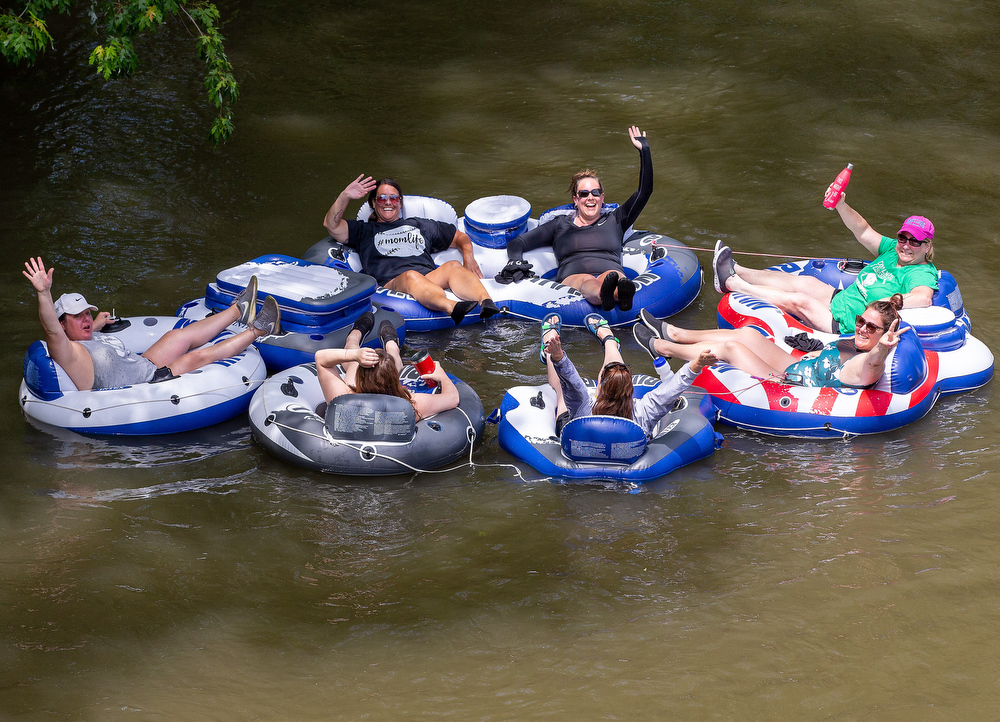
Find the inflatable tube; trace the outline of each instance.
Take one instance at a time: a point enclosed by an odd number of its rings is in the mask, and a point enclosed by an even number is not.
[[[334,400],[321,416],[317,411],[325,401],[317,378],[315,362],[287,369],[269,378],[254,395],[249,407],[250,425],[254,438],[270,453],[289,463],[327,473],[362,476],[381,476],[429,470],[449,464],[469,455],[476,440],[481,438],[485,422],[483,407],[474,389],[452,376],[460,393],[460,402],[457,408],[415,422],[411,405],[404,400],[389,396],[362,394],[347,395]],[[413,367],[407,366],[399,377],[401,381],[413,394],[430,392]]]
[[[505,395],[500,408],[499,443],[504,450],[543,474],[574,479],[597,479],[636,483],[648,482],[662,477],[680,467],[711,455],[721,445],[722,437],[714,431],[711,420],[713,413],[712,403],[706,395],[688,392],[680,397],[674,407],[659,423],[652,438],[647,441],[642,428],[630,420],[605,416],[592,416],[573,419],[564,427],[561,438],[555,435],[555,393],[550,385],[513,387]],[[639,375],[632,377],[638,398],[657,385],[659,380],[649,376]],[[595,382],[586,380],[593,390]]]
[[[129,436],[167,434],[193,430],[221,422],[245,412],[253,394],[266,376],[266,368],[257,350],[251,346],[239,355],[215,362],[175,378],[114,389],[78,390],[64,370],[49,357],[45,343],[37,340],[27,351],[24,362],[24,376],[19,393],[22,410],[30,420],[80,433]],[[109,332],[122,340],[126,348],[138,353],[145,351],[167,331],[188,325],[192,321],[170,317],[131,317],[123,320],[127,327]],[[214,338],[213,344],[245,328],[234,326]]]
[[[913,422],[927,414],[938,398],[939,353],[923,349],[917,332],[907,331],[899,336],[899,344],[889,354],[884,375],[872,389],[804,387],[756,377],[723,362],[703,370],[694,383],[713,397],[720,421],[739,428],[774,435],[807,438],[841,438],[889,431]],[[720,327],[738,328],[744,326],[753,328],[784,350],[799,358],[804,353],[793,349],[784,341],[785,337],[804,332],[824,343],[854,336],[840,336],[813,331],[772,305],[742,294],[731,293],[724,296],[719,307]]]
[[[355,320],[364,312],[370,310],[375,314],[375,328],[361,341],[364,346],[381,347],[377,329],[384,320],[390,321],[396,329],[401,343],[405,338],[405,326],[401,315],[370,301],[377,286],[371,276],[309,263],[286,256],[268,255],[218,273],[216,282],[208,284],[205,297],[187,303],[177,310],[176,316],[196,320],[229,306],[233,298],[245,288],[252,275],[258,276],[258,299],[261,304],[268,294],[278,299],[282,314],[282,334],[261,337],[255,343],[269,370],[273,372],[312,361],[317,350],[328,348],[343,348]]]
[[[971,334],[972,325],[956,280],[950,272],[939,270],[938,288],[934,291],[930,308],[904,309],[901,313],[903,320],[912,326],[919,336],[925,351],[937,351],[939,356],[938,389],[943,396],[980,388],[994,377],[994,355],[982,342]],[[814,277],[836,288],[845,288],[854,283],[859,272],[868,262],[863,260],[830,258],[805,260],[773,266],[769,269],[799,275]],[[720,325],[731,323],[722,314],[720,305]]]
[[[329,331],[295,332],[283,328],[281,334],[261,337],[254,343],[265,363],[269,372],[273,373],[314,360],[316,351],[323,349],[340,349],[345,347],[347,337],[354,326],[352,322]],[[399,314],[383,307],[376,301],[369,306],[375,317],[375,326],[362,340],[362,347],[382,348],[378,335],[378,329],[384,319],[390,321],[396,329],[401,345],[405,338],[405,323]],[[212,313],[204,297],[190,301],[177,310],[176,315],[185,319],[198,320]]]
[[[625,312],[616,309],[602,313],[613,326],[634,323],[640,309],[645,308],[658,317],[667,317],[678,313],[697,298],[702,282],[702,270],[694,251],[675,239],[651,232],[640,232],[630,235],[623,248],[623,266],[627,275],[638,285],[632,310]],[[484,275],[483,284],[497,305],[510,315],[539,321],[549,313],[559,312],[566,327],[583,327],[585,315],[601,309],[586,301],[577,290],[554,281],[558,264],[550,247],[524,254],[538,276],[512,284],[498,284],[494,278],[507,263],[506,248],[489,248],[473,243],[474,256]],[[454,323],[447,313],[426,309],[410,295],[379,287],[375,296],[383,306],[397,312],[404,318],[408,330],[421,332],[453,327]],[[307,250],[302,259],[318,264],[360,272],[361,264],[358,254],[327,237]],[[455,211],[444,201],[418,196],[406,196],[404,202],[409,217],[424,217],[457,223],[459,230],[468,231],[467,219],[452,220]],[[458,249],[449,249],[433,256],[438,266],[450,260],[463,260]],[[466,316],[463,325],[480,321],[478,306]],[[568,206],[549,210],[542,217],[552,217],[567,210]],[[359,214],[359,219],[371,215],[366,205]],[[526,226],[529,230],[538,223],[529,219]],[[423,212],[423,216],[412,211],[416,208]],[[457,298],[449,291],[449,298]]]

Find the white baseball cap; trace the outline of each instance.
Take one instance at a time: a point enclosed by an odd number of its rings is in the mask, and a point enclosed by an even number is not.
[[[81,313],[88,308],[93,311],[98,311],[98,307],[88,303],[84,297],[78,293],[68,293],[62,295],[55,301],[54,306],[57,317],[61,317],[64,314],[75,315]]]

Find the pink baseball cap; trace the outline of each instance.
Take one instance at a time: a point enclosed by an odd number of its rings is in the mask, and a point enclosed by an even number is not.
[[[64,314],[75,315],[81,313],[88,308],[93,311],[98,311],[98,307],[88,303],[84,297],[78,293],[69,293],[61,295],[59,299],[55,301],[54,306],[57,317],[61,317]]]
[[[925,217],[921,216],[911,216],[902,223],[899,233],[908,232],[917,240],[933,239],[934,233],[934,227],[931,221]]]

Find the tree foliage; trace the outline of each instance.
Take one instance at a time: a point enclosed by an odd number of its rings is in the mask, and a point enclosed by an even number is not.
[[[209,2],[180,0],[95,0],[90,12],[94,23],[102,16],[107,34],[105,41],[93,48],[88,61],[106,79],[130,75],[138,68],[138,61],[133,42],[140,33],[154,32],[169,18],[174,18],[185,26],[194,37],[196,50],[206,69],[204,85],[210,102],[218,111],[208,134],[215,145],[231,137],[233,130],[232,109],[238,97],[239,89],[224,47],[224,38],[219,31],[220,15],[215,5]],[[0,51],[10,64],[33,64],[41,53],[55,44],[44,19],[54,12],[67,12],[77,0],[15,0],[15,8],[0,13]]]

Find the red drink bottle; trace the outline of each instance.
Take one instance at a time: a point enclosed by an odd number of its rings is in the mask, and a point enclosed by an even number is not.
[[[427,351],[421,351],[411,356],[411,362],[421,375],[433,372],[435,366],[435,362]],[[424,380],[428,387],[433,388],[437,386],[437,382],[432,379],[426,379]]]
[[[838,175],[826,192],[823,203],[824,207],[828,209],[833,209],[840,199],[850,180],[853,164],[849,164]]]

